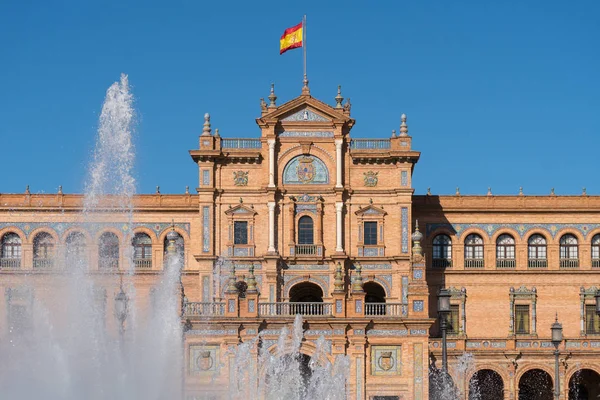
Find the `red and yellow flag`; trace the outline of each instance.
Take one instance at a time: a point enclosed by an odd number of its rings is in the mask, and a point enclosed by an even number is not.
[[[303,46],[303,22],[293,27],[286,29],[280,39],[280,55],[289,50]]]

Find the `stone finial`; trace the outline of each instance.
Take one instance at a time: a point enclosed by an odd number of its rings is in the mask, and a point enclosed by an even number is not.
[[[26,187],[25,194],[28,195],[30,194],[30,189],[29,185],[26,185]]]
[[[429,186],[427,189],[427,193],[426,193],[429,197],[431,194],[431,190]]]
[[[351,105],[350,98],[348,98],[347,97],[346,102],[343,107],[343,111],[349,115],[350,115],[351,109]]]
[[[205,113],[204,117],[204,121],[203,128],[202,136],[210,136],[211,134],[211,128],[210,117],[209,113]]]
[[[242,204],[243,203],[243,199],[241,196],[239,199],[239,203]]]
[[[456,196],[460,196],[460,190],[458,186],[456,189],[456,193],[455,194]]]
[[[369,198],[369,202],[372,206],[373,202],[373,199],[371,198]]]
[[[310,95],[310,90],[308,85],[309,83],[309,81],[306,74],[304,74],[303,82],[302,93],[304,95]]]
[[[342,103],[344,99],[341,94],[341,85],[338,85],[338,90],[337,95],[335,98],[336,104],[335,108],[338,109],[343,109]]]
[[[392,134],[391,136],[392,138],[396,138],[397,137],[395,128],[393,131],[392,129]]]
[[[492,194],[491,187],[488,187],[488,191],[487,194],[488,196],[492,196]]]
[[[274,88],[274,84],[272,83],[271,85],[270,94],[268,97],[268,98],[270,101],[269,107],[271,108],[275,108],[277,107],[276,104],[277,97],[275,94]]]
[[[215,132],[214,137],[216,137],[216,138],[220,137],[219,131],[218,127],[216,130],[215,128]]]
[[[156,194],[160,194],[160,186],[156,186]]]
[[[422,248],[420,244],[421,239],[422,240],[423,236],[419,229],[418,223],[418,219],[417,218],[415,225],[415,230],[411,237],[411,238],[413,242],[413,246],[412,250],[414,255],[415,254],[422,255]]]
[[[254,265],[252,262],[249,267],[249,275],[246,281],[247,285],[246,293],[257,293],[258,291],[256,285],[256,281],[254,273]]]
[[[523,191],[523,187],[520,187],[519,190],[519,195],[522,196],[524,195]]]
[[[260,104],[262,114],[267,112],[267,104],[264,99],[265,98],[260,98]]]
[[[587,191],[585,187],[583,187],[582,192],[582,196],[587,196]]]
[[[334,283],[334,292],[338,293],[343,292],[344,292],[344,282],[343,278],[342,267],[340,262],[338,262],[336,266],[335,278]]]
[[[407,119],[406,113],[401,115],[400,135],[401,136],[408,136],[408,127],[406,123]]]
[[[355,292],[363,292],[363,281],[361,273],[362,269],[362,267],[359,263],[355,263],[355,268],[354,279],[352,285],[352,291]]]
[[[186,186],[185,189],[185,194],[190,194],[189,190],[189,186]]]
[[[58,190],[58,194],[63,194],[63,192],[62,185],[59,185]]]
[[[235,265],[233,264],[232,264],[229,275],[228,281],[228,285],[226,291],[226,292],[230,294],[234,294],[238,293],[238,289],[236,285]]]
[[[555,195],[555,189],[553,188],[551,188],[551,192],[550,195],[553,196]]]

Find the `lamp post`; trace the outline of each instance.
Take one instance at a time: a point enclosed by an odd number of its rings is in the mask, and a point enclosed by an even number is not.
[[[440,319],[440,325],[442,333],[442,368],[444,375],[447,374],[448,369],[447,366],[447,342],[446,338],[447,324],[447,316],[450,312],[450,300],[451,296],[450,292],[446,289],[440,289],[438,292],[438,312]]]
[[[562,342],[563,338],[562,328],[562,324],[558,323],[557,314],[555,321],[551,327],[551,341],[555,348],[554,354],[555,358],[555,368],[554,391],[554,399],[559,400],[560,396],[559,368],[559,346]],[[595,298],[598,299],[598,297]]]
[[[119,333],[122,341],[124,331],[124,323],[127,318],[128,314],[128,305],[129,299],[124,291],[121,283],[119,293],[115,296],[114,311],[115,316],[119,322]]]

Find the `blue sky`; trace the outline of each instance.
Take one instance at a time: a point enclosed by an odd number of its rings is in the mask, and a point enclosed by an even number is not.
[[[340,83],[344,95],[352,99],[353,137],[389,137],[392,129],[398,129],[402,112],[406,113],[414,148],[423,153],[414,173],[415,193],[425,193],[428,186],[435,194],[452,194],[459,185],[463,194],[485,194],[489,185],[495,194],[516,194],[522,185],[526,194],[548,194],[553,186],[558,194],[579,194],[584,185],[590,194],[600,194],[597,161],[600,130],[600,3],[596,1],[384,1],[374,2],[172,1],[168,2],[7,0],[0,2],[0,127],[2,174],[0,192],[23,192],[28,183],[32,192],[55,192],[60,184],[66,193],[81,192],[94,143],[97,121],[106,89],[123,72],[128,74],[135,95],[138,118],[136,132],[138,192],[152,193],[159,184],[163,193],[183,193],[185,186],[197,187],[197,169],[186,151],[197,147],[205,112],[211,112],[213,126],[225,137],[257,137],[260,131],[253,120],[260,115],[259,98],[268,96],[270,82],[275,82],[280,104],[300,94],[302,74],[302,50],[278,54],[278,40],[284,29],[297,23],[307,14],[308,71],[312,95],[331,104]]]

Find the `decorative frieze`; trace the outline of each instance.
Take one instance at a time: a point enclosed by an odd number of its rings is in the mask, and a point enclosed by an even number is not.
[[[516,231],[522,237],[526,236],[530,230],[545,230],[553,239],[557,233],[564,229],[570,229],[578,231],[582,236],[586,237],[589,232],[594,230],[600,228],[600,224],[565,224],[561,223],[551,224],[531,224],[527,223],[519,224],[505,224],[483,223],[464,223],[460,224],[444,223],[430,223],[426,225],[427,237],[433,234],[438,230],[442,229],[451,232],[460,238],[463,232],[469,229],[474,228],[481,230],[487,233],[490,238],[495,235],[498,230],[509,229]]]

